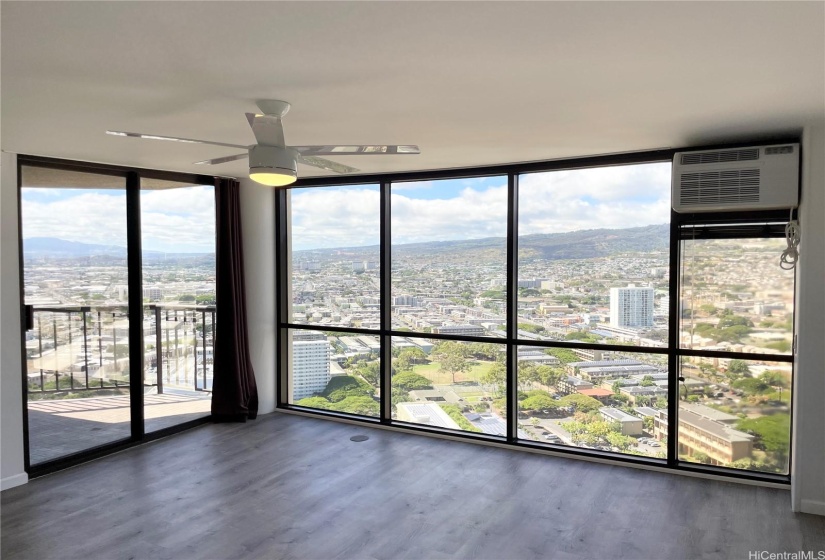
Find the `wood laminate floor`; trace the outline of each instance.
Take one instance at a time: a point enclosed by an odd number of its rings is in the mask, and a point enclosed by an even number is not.
[[[825,550],[825,518],[791,512],[788,491],[712,481],[507,450],[275,413],[245,424],[205,426],[30,482],[2,493],[2,559],[238,559],[242,558],[371,559],[560,559],[583,558],[608,559],[749,558],[749,551],[789,552]],[[369,435],[367,442],[351,442],[351,435]]]

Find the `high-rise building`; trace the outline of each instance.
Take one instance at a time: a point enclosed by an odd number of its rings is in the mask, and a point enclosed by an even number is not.
[[[653,287],[637,287],[631,284],[626,287],[610,288],[610,324],[615,327],[630,327],[641,328],[653,326],[654,292]]]
[[[291,334],[293,339],[292,348],[292,392],[294,401],[308,397],[323,391],[330,379],[330,364],[331,348],[326,336],[321,333],[295,331]]]

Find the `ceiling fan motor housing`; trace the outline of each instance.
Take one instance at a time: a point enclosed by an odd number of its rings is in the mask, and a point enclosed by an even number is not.
[[[286,172],[294,176],[297,175],[297,151],[285,147],[262,145],[255,145],[249,149],[249,162],[250,172],[264,172],[269,171]]]

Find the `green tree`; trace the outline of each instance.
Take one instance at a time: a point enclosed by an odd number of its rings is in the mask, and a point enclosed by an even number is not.
[[[645,375],[640,382],[640,386],[650,386],[654,385],[654,381],[651,375]]]
[[[594,412],[603,406],[601,402],[594,398],[578,393],[574,393],[563,397],[557,402],[562,406],[569,407],[573,407],[575,410],[583,412]]]
[[[769,391],[772,388],[761,379],[757,378],[741,378],[731,384],[734,388],[742,391],[748,395],[760,395]]]
[[[559,368],[544,365],[546,366],[538,366],[537,371],[538,380],[545,386],[554,386],[564,377],[565,373]]]
[[[327,399],[318,396],[314,396],[298,400],[295,405],[305,407],[326,410],[330,410],[331,404]]]
[[[751,375],[749,367],[746,361],[737,359],[732,359],[728,366],[727,373],[728,377],[734,380],[744,376],[748,377]]]
[[[393,387],[397,387],[403,391],[408,392],[413,390],[432,389],[432,381],[423,376],[412,372],[400,372],[392,377],[392,381]]]
[[[378,362],[371,362],[358,366],[356,372],[369,383],[374,386],[377,386],[380,374],[380,366]]]
[[[404,348],[401,352],[399,356],[403,356],[407,358],[411,364],[421,364],[427,362],[427,356],[425,352],[420,348]]]
[[[374,393],[374,388],[365,382],[352,376],[336,376],[331,378],[327,385],[320,395],[326,398],[331,402],[339,402],[350,396],[364,396],[371,397]]]
[[[450,373],[452,378],[452,383],[456,384],[456,374],[469,372],[471,368],[470,364],[467,360],[468,354],[467,350],[463,344],[457,342],[447,341],[437,345],[433,350],[432,356],[439,361],[439,371]]]
[[[534,383],[539,381],[538,370],[537,366],[534,363],[525,361],[520,361],[518,364],[518,385],[520,390],[525,390],[531,387]]]
[[[457,405],[449,404],[440,404],[440,407],[455,421],[459,428],[465,431],[476,432],[481,432],[481,430],[473,425],[466,419]]]
[[[525,399],[520,402],[520,408],[527,412],[539,412],[559,409],[559,406],[555,400],[547,394],[536,394]]]
[[[528,323],[518,323],[518,329],[535,334],[541,333],[545,331],[545,328],[541,326]]]
[[[506,389],[506,369],[504,364],[500,362],[496,362],[493,366],[486,371],[480,376],[479,381],[481,384],[492,387],[493,392],[497,395],[503,395]]]
[[[186,294],[179,296],[178,301],[183,302],[191,302],[196,301],[196,296],[192,294]]]
[[[366,396],[349,396],[333,405],[334,410],[355,414],[374,416],[379,415],[379,403],[375,401],[372,397]]]
[[[599,336],[588,332],[582,331],[573,331],[575,332],[570,332],[565,335],[565,339],[570,340],[576,340],[586,342],[598,342],[603,338]]]
[[[559,359],[562,364],[564,364],[581,361],[581,358],[577,355],[571,350],[562,348],[550,348],[544,351],[546,354],[551,355]]]
[[[772,387],[777,387],[788,388],[788,382],[784,375],[780,371],[768,370],[763,373],[759,376],[759,380]]]

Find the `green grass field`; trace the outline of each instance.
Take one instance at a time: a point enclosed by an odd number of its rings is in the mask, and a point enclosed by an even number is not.
[[[440,362],[433,362],[429,364],[417,365],[413,367],[413,372],[423,376],[431,380],[434,385],[449,385],[453,383],[452,376],[449,372],[439,371],[440,367]],[[455,382],[474,381],[478,381],[480,377],[494,366],[495,362],[491,361],[471,361],[472,366],[470,372],[456,374]]]

